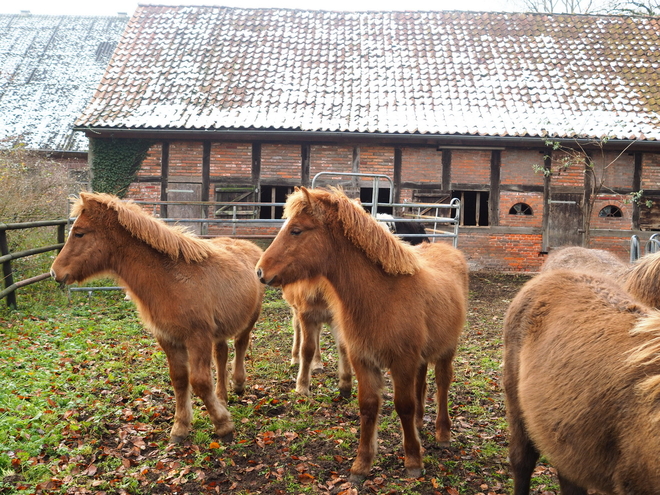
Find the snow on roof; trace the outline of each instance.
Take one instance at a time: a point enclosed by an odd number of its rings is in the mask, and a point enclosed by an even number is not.
[[[106,68],[112,53],[129,19],[127,16],[114,17],[43,16],[37,15],[0,15],[0,146],[12,146],[20,143],[31,149],[61,151],[87,151],[88,140],[82,133],[73,131],[73,124],[89,102]]]
[[[277,130],[446,135],[582,137],[620,139],[660,139],[660,98],[659,79],[660,18],[644,17],[456,12],[339,12],[272,9],[141,5],[135,12],[92,101],[75,124],[80,127],[140,129],[217,130]]]

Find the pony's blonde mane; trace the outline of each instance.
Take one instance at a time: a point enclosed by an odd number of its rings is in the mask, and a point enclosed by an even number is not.
[[[413,248],[385,229],[357,203],[349,198],[340,189],[334,189],[330,191],[301,189],[297,190],[287,198],[284,214],[285,218],[291,218],[300,212],[304,210],[324,223],[329,226],[336,224],[340,226],[342,234],[354,245],[364,252],[370,261],[381,266],[386,273],[392,275],[408,275],[416,273],[420,268],[419,258]]]
[[[633,336],[644,336],[647,341],[629,351],[626,362],[631,365],[643,367],[660,364],[660,311],[652,310],[650,314],[641,319],[629,333]],[[660,374],[653,374],[644,378],[636,387],[639,393],[647,397],[648,400],[654,401],[660,397]],[[656,419],[660,419],[660,413],[659,413]]]
[[[634,295],[636,299],[641,300],[646,304],[653,307],[660,307],[660,293],[658,284],[660,279],[660,252],[644,256],[637,261],[625,276],[625,280],[623,287],[627,292]]]
[[[210,244],[194,236],[181,227],[177,226],[170,226],[160,219],[154,217],[146,212],[138,205],[130,201],[123,201],[113,195],[102,193],[81,193],[80,197],[73,206],[72,215],[78,217],[88,202],[95,202],[108,209],[116,211],[120,225],[124,228],[133,236],[174,260],[181,258],[188,263],[201,261],[207,258],[214,249]]]

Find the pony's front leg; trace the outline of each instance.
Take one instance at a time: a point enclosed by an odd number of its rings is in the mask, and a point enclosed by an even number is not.
[[[314,365],[315,358],[320,361],[320,332],[322,327],[322,323],[315,321],[310,321],[304,314],[298,313],[298,320],[300,328],[301,337],[299,370],[296,382],[296,392],[305,395],[310,395],[310,386],[312,369],[318,369],[319,365]]]
[[[217,396],[214,389],[211,370],[212,348],[213,343],[204,339],[189,342],[190,380],[194,393],[198,395],[204,403],[214,426],[216,435],[227,441],[230,440],[230,436],[234,430],[234,425],[229,412],[223,403]]]
[[[175,400],[175,410],[174,423],[170,435],[170,441],[174,443],[181,443],[187,436],[190,429],[192,418],[192,406],[189,385],[188,355],[185,347],[174,345],[163,339],[158,339],[159,343],[166,355],[168,361],[170,378],[174,390]]]
[[[416,423],[417,419],[418,399],[419,388],[417,383],[419,370],[414,367],[410,367],[411,362],[404,358],[403,362],[396,362],[391,369],[394,392],[394,405],[402,426],[406,473],[408,477],[417,478],[421,476],[423,465],[420,442]]]
[[[436,441],[442,446],[449,446],[451,437],[450,429],[451,425],[448,409],[448,395],[449,389],[453,376],[453,351],[452,353],[437,360],[435,367],[435,377],[437,389],[436,397],[437,407],[436,429],[435,434]]]
[[[377,449],[377,422],[382,401],[383,378],[380,369],[372,364],[357,360],[353,360],[353,366],[358,383],[358,400],[360,412],[360,435],[357,456],[351,468],[351,473],[349,480],[353,482],[361,482],[370,472]]]

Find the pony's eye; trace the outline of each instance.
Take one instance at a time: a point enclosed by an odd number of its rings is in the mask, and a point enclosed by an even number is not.
[[[77,232],[73,234],[75,235],[74,236],[78,238],[82,238],[84,235],[84,233]]]
[[[302,230],[298,228],[292,228],[290,232],[292,234],[290,235],[296,236],[300,235],[302,232]]]

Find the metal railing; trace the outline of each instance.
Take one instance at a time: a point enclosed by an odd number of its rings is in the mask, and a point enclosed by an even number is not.
[[[634,234],[631,238],[630,255],[630,262],[632,263],[639,259],[643,255],[655,253],[660,251],[660,234],[656,233],[652,234],[646,243],[644,249],[644,253],[641,252],[640,240],[638,236]]]
[[[63,247],[65,239],[65,227],[69,220],[54,220],[52,221],[38,221],[18,223],[0,223],[0,263],[2,266],[4,285],[4,289],[0,292],[0,299],[5,298],[8,307],[17,308],[16,295],[16,290],[18,289],[50,278],[50,273],[45,273],[15,282],[11,261],[14,260],[39,254],[50,251],[59,250]],[[57,226],[57,244],[50,245],[16,252],[10,252],[7,237],[7,231],[12,230],[20,230],[44,227]]]

